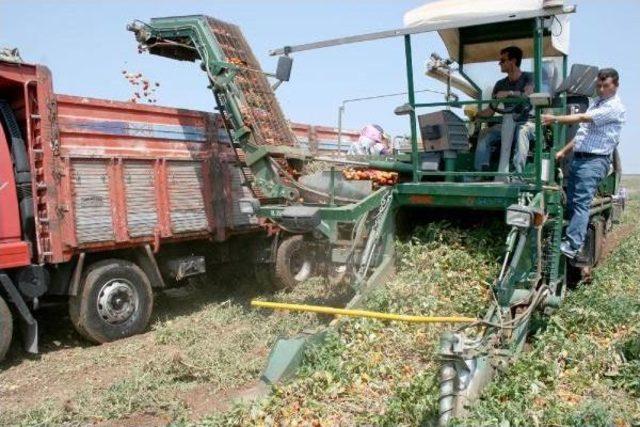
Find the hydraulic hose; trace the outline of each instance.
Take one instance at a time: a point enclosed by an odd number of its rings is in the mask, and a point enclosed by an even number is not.
[[[250,302],[253,307],[294,311],[311,312],[323,314],[337,315],[353,317],[372,318],[380,320],[400,321],[414,323],[473,323],[479,320],[475,318],[454,316],[443,317],[433,316],[427,316],[407,315],[360,310],[342,309],[323,306],[299,304],[278,303],[254,300]]]

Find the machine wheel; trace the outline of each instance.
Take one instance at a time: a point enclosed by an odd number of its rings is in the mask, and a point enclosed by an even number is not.
[[[128,261],[115,259],[109,259],[97,262],[89,267],[83,276],[80,288],[76,296],[71,296],[69,302],[69,310],[71,321],[78,332],[89,340],[98,343],[102,343],[134,335],[144,331],[149,321],[153,305],[153,294],[149,280],[143,271],[136,265]]]
[[[303,236],[299,235],[295,235],[287,238],[282,242],[278,248],[276,256],[275,269],[276,283],[278,288],[283,289],[292,289],[299,284],[312,276],[314,269],[314,262],[310,253],[304,250],[304,243]]]
[[[566,284],[569,289],[575,289],[579,283],[583,280],[583,270],[581,267],[577,267],[573,265],[567,260],[566,271]]]
[[[3,298],[0,295],[0,361],[2,361],[6,355],[7,351],[9,350],[12,339],[13,327],[13,318],[11,312]]]

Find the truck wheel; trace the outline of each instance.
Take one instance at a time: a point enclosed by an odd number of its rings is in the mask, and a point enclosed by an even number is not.
[[[292,289],[313,275],[314,263],[310,252],[304,250],[304,241],[302,235],[290,236],[282,242],[278,248],[276,256],[275,269],[276,283],[279,289]]]
[[[102,343],[134,335],[144,331],[149,321],[153,305],[153,294],[150,283],[146,275],[137,265],[125,260],[110,259],[97,262],[89,267],[83,276],[81,286],[76,296],[71,296],[69,302],[69,310],[71,321],[78,332],[88,340],[98,343]]]
[[[3,298],[0,295],[0,361],[2,361],[6,355],[11,343],[13,330],[13,320],[11,312]]]

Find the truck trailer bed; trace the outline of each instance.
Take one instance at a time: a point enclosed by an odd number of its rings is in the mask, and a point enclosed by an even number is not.
[[[256,225],[255,218],[241,214],[233,201],[244,196],[248,189],[242,186],[240,171],[235,166],[235,158],[224,142],[218,140],[216,117],[208,113],[68,96],[57,95],[57,123],[63,172],[59,198],[70,201],[70,210],[63,220],[65,244],[70,248],[96,248],[106,245],[151,241],[157,244],[161,241],[213,235],[222,241],[228,233]]]

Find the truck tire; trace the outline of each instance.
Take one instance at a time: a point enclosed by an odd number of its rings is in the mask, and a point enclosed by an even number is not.
[[[13,327],[13,318],[11,312],[3,298],[0,295],[0,361],[4,360],[7,352],[9,350],[12,339]]]
[[[145,330],[149,321],[153,306],[153,293],[149,280],[145,274],[138,266],[131,262],[117,259],[109,259],[97,262],[88,267],[83,276],[80,287],[76,296],[71,296],[69,302],[69,312],[71,320],[78,333],[89,340],[98,343],[103,343],[138,334]]]
[[[276,255],[275,270],[276,286],[280,289],[285,289],[290,290],[294,288],[302,282],[312,276],[314,269],[314,263],[310,253],[304,250],[304,243],[303,236],[299,235],[287,237],[279,246]]]

